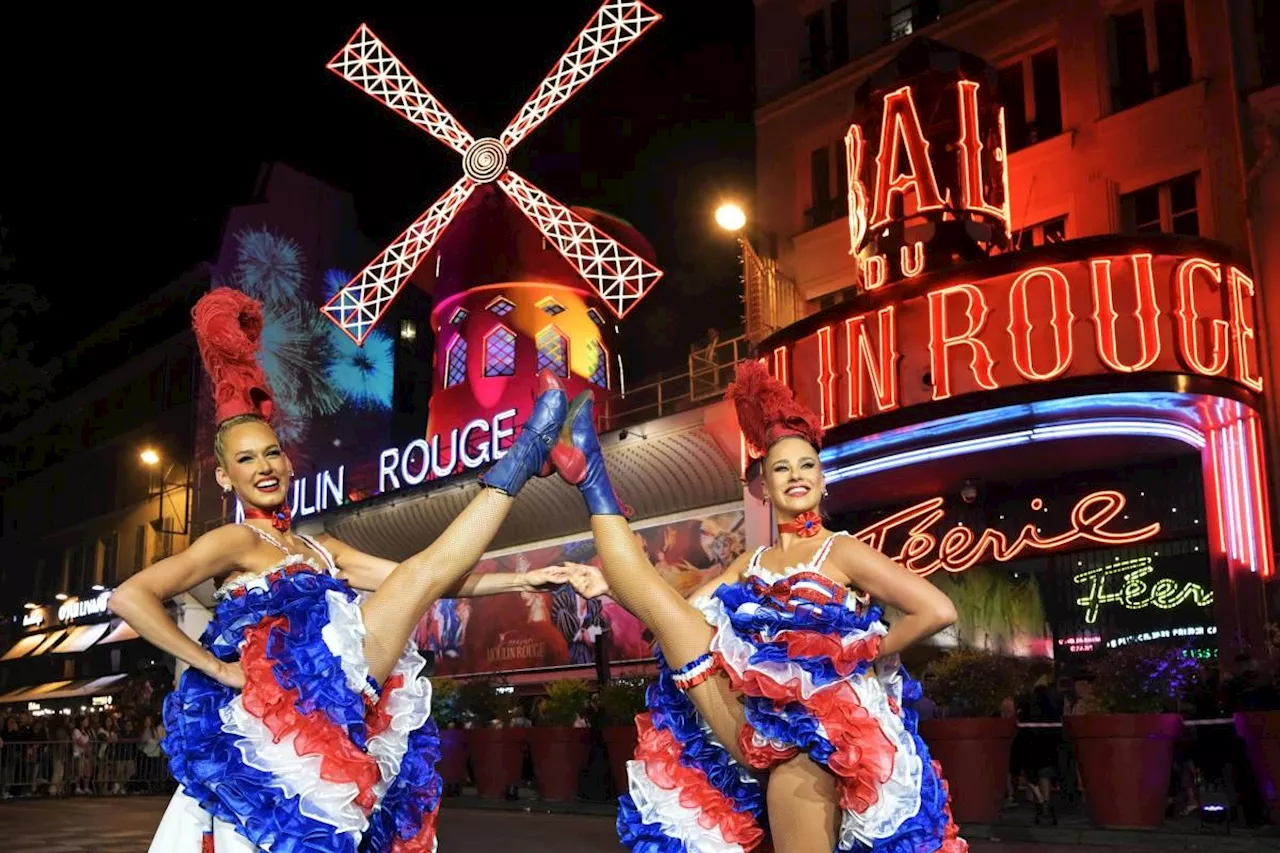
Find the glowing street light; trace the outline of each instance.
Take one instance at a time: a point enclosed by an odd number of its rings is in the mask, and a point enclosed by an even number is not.
[[[723,229],[730,232],[738,232],[744,228],[747,220],[745,212],[739,205],[732,203],[724,203],[718,207],[715,213],[715,219],[718,225]]]
[[[140,453],[140,458],[143,463],[148,466],[155,466],[159,464],[160,460],[159,454],[153,449],[147,448]]]

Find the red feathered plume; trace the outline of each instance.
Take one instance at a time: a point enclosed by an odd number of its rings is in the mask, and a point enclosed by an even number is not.
[[[735,380],[728,388],[726,395],[735,405],[740,426],[752,455],[758,458],[765,455],[772,444],[785,437],[794,436],[803,438],[816,448],[820,448],[823,434],[819,418],[812,412],[795,401],[791,390],[771,376],[764,365],[753,359],[737,364]]]
[[[266,376],[257,360],[263,320],[260,302],[231,287],[216,287],[201,298],[192,310],[192,321],[202,360],[213,385],[215,405],[215,422],[219,424],[238,415],[253,414],[269,420],[273,411],[272,395]]]

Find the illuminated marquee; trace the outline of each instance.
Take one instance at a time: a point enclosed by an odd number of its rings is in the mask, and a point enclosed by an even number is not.
[[[1103,238],[1048,247],[1015,257],[995,258],[949,274],[872,293],[813,318],[767,341],[764,363],[831,427],[908,406],[981,392],[1084,376],[1149,372],[1185,373],[1230,380],[1254,392],[1262,391],[1257,342],[1256,286],[1245,269],[1189,250],[1209,248],[1201,242],[1159,237],[1151,245],[1168,244],[1169,251],[1106,251],[1133,244],[1122,238]],[[1058,260],[1072,251],[1082,259]],[[983,277],[981,267],[991,268],[994,274]]]
[[[1102,605],[1121,604],[1128,610],[1142,610],[1150,606],[1169,611],[1189,601],[1202,608],[1211,605],[1214,600],[1213,592],[1194,582],[1179,583],[1169,578],[1161,578],[1151,583],[1145,578],[1155,572],[1153,557],[1143,557],[1122,560],[1077,574],[1072,581],[1077,584],[1088,584],[1088,592],[1076,600],[1076,604],[1084,609],[1086,623],[1095,624]]]
[[[989,528],[980,532],[965,526],[953,526],[939,537],[930,531],[944,516],[944,497],[935,497],[907,508],[864,528],[853,535],[874,549],[884,553],[922,578],[940,570],[958,574],[980,564],[1009,562],[1031,555],[1094,545],[1111,546],[1132,544],[1152,539],[1160,533],[1161,526],[1157,521],[1133,530],[1112,530],[1110,525],[1123,515],[1127,499],[1117,490],[1101,490],[1080,498],[1070,513],[1071,527],[1054,535],[1043,535],[1036,523],[1026,523],[1013,539],[1003,532]],[[886,541],[891,533],[905,528],[908,535],[896,554],[886,551]],[[1043,509],[1043,499],[1037,498],[1029,505],[1036,512]]]
[[[402,484],[417,485],[425,480],[450,476],[462,470],[475,470],[501,458],[505,453],[505,441],[514,435],[517,410],[513,408],[502,411],[488,419],[474,419],[461,428],[450,430],[448,445],[442,449],[440,435],[433,435],[430,440],[416,439],[403,448],[390,448],[381,452],[379,460],[379,491],[384,492],[400,488]]]

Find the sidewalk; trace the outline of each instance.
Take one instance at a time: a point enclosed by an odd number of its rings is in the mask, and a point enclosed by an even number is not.
[[[1059,827],[1035,826],[1026,812],[1014,811],[995,824],[969,824],[961,827],[961,835],[970,841],[1017,842],[1101,848],[1119,848],[1192,853],[1278,853],[1280,849],[1280,826],[1255,829],[1232,825],[1227,828],[1204,826],[1197,820],[1171,821],[1156,830],[1101,830],[1093,828],[1084,817],[1061,815]],[[614,802],[543,802],[526,789],[522,789],[520,798],[514,801],[485,799],[469,794],[445,798],[442,809],[584,815],[613,817],[616,813]]]

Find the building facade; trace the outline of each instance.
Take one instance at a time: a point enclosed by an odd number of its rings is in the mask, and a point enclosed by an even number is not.
[[[0,704],[23,710],[64,709],[136,699],[172,676],[172,661],[107,611],[110,590],[139,570],[186,547],[190,530],[190,473],[197,360],[188,315],[208,276],[198,267],[109,322],[65,354],[64,392],[0,439],[16,455],[22,474],[3,493],[4,530],[0,542],[5,650],[0,656]],[[182,619],[184,601],[172,602],[174,616]]]
[[[1260,47],[1266,26],[1259,4],[1198,0],[1063,3],[757,0],[757,193],[754,241],[776,253],[777,271],[796,293],[798,323],[761,341],[761,355],[828,424],[833,516],[963,600],[1001,602],[999,615],[960,612],[971,634],[941,639],[1031,654],[1078,655],[1141,640],[1186,637],[1206,654],[1260,647],[1267,610],[1262,584],[1275,574],[1274,460],[1278,457],[1275,382],[1276,275],[1266,235],[1276,231],[1269,142],[1270,71]],[[979,249],[939,262],[938,235],[964,232]],[[1105,516],[1126,532],[1097,536],[1079,521]],[[951,75],[950,88],[933,88],[929,76]]]

